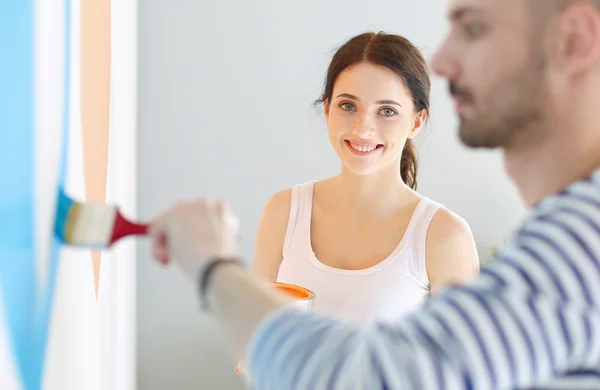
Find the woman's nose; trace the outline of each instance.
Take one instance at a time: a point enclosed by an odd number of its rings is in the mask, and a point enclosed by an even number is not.
[[[367,135],[372,134],[375,130],[375,125],[373,119],[368,115],[360,115],[357,119],[356,123],[353,127],[353,133],[358,136],[365,139]]]

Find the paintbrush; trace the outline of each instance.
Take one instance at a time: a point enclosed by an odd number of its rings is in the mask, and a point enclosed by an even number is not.
[[[148,225],[135,223],[124,217],[119,208],[115,205],[100,203],[84,203],[76,201],[67,195],[61,188],[57,200],[57,209],[55,227],[55,234],[62,243],[71,246],[95,249],[103,249],[108,248],[124,237],[148,234]]]

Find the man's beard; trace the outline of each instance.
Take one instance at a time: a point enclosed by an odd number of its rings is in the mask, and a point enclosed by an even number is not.
[[[539,59],[530,62],[522,69],[512,77],[501,82],[485,99],[475,102],[471,94],[454,83],[450,82],[450,91],[452,95],[474,105],[475,111],[472,117],[468,118],[460,115],[459,135],[461,142],[467,146],[475,148],[509,148],[519,144],[520,140],[529,138],[541,128],[540,124],[543,119],[544,75],[544,61]],[[477,106],[482,107],[477,111]]]

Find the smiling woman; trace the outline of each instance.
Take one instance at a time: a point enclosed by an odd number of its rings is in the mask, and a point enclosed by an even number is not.
[[[429,114],[430,81],[426,64],[420,52],[406,39],[397,35],[381,33],[365,33],[351,39],[338,49],[329,66],[323,92],[316,104],[323,104],[330,142],[341,162],[341,174],[328,179],[300,184],[276,194],[269,200],[263,211],[256,239],[253,271],[269,280],[302,286],[316,293],[313,311],[353,325],[367,326],[375,322],[391,322],[419,308],[431,292],[448,284],[463,283],[478,272],[479,264],[472,233],[464,220],[434,201],[416,192],[417,161],[411,140],[418,134]]]

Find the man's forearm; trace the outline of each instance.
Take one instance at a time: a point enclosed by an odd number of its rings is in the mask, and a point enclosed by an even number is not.
[[[342,389],[353,388],[446,389],[475,388],[479,389],[547,387],[577,389],[600,388],[596,368],[600,359],[600,306],[599,289],[600,247],[598,243],[600,228],[588,215],[598,215],[597,200],[588,203],[586,187],[582,185],[578,196],[558,199],[565,204],[550,216],[548,210],[527,221],[514,242],[468,286],[450,288],[428,302],[423,309],[392,325],[378,326],[368,330],[360,330],[311,313],[296,311],[276,311],[282,304],[277,295],[237,267],[225,266],[215,274],[209,297],[210,303],[240,350],[245,352],[248,342],[248,370],[254,384],[261,389]]]
[[[289,302],[286,297],[278,293],[257,278],[248,273],[241,266],[228,264],[221,266],[214,270],[208,282],[206,290],[206,299],[210,311],[216,317],[223,327],[227,337],[233,344],[236,353],[239,357],[245,353],[247,345],[255,330],[266,316]]]

